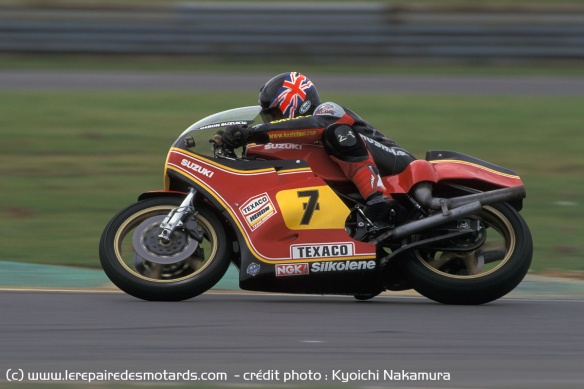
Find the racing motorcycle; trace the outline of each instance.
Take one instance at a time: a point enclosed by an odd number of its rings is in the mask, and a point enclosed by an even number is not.
[[[287,293],[352,295],[359,300],[367,300],[385,291],[414,290],[432,300],[447,304],[483,304],[504,296],[519,284],[529,269],[533,250],[531,234],[519,212],[526,194],[522,181],[514,171],[454,151],[429,151],[424,159],[413,160],[402,173],[381,177],[389,195],[397,200],[406,212],[400,223],[384,230],[373,225],[363,213],[364,202],[355,186],[344,175],[319,144],[248,144],[240,157],[222,144],[218,135],[227,126],[235,124],[250,125],[259,120],[260,106],[250,106],[217,113],[194,123],[178,137],[168,152],[164,172],[164,189],[141,193],[137,202],[120,211],[106,226],[100,241],[99,251],[102,267],[111,281],[126,293],[144,300],[178,301],[192,298],[209,290],[224,276],[232,262],[238,268],[240,288],[244,290]]]

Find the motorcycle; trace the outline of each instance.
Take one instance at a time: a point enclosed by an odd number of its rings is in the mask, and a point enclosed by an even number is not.
[[[446,304],[484,304],[504,296],[519,284],[529,269],[533,251],[531,233],[519,212],[526,194],[522,181],[514,171],[454,151],[429,151],[424,159],[413,160],[402,173],[381,177],[388,193],[402,205],[406,215],[400,223],[384,230],[373,225],[363,214],[364,202],[355,186],[344,175],[319,144],[268,143],[247,145],[240,157],[221,143],[219,133],[227,126],[235,124],[250,125],[259,120],[260,106],[250,106],[221,112],[202,119],[185,130],[174,142],[167,155],[164,172],[164,189],[142,193],[136,202],[118,213],[105,227],[99,246],[101,266],[111,281],[126,293],[144,300],[175,301],[190,299],[211,289],[225,274],[232,262],[238,269],[240,288],[244,290],[287,293],[352,295],[359,300],[368,300],[385,291],[414,290],[432,300]]]

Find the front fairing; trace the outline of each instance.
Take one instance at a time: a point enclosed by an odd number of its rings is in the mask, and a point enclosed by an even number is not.
[[[173,147],[182,148],[186,148],[185,139],[190,137],[194,140],[195,146],[189,146],[188,149],[195,153],[212,157],[213,155],[213,149],[209,141],[214,136],[217,131],[222,130],[231,125],[251,125],[257,122],[261,123],[262,121],[259,115],[261,110],[261,106],[247,106],[220,112],[209,116],[198,121],[186,129],[176,140],[173,144]]]

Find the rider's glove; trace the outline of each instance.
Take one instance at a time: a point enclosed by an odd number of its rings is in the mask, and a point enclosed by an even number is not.
[[[246,125],[232,125],[227,127],[226,127],[224,132],[221,136],[221,141],[227,146],[234,149],[243,146],[247,144],[250,132]]]

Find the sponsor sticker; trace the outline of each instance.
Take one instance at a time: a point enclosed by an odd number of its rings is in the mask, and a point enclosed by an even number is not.
[[[325,103],[319,106],[314,114],[317,115],[332,115],[335,113],[335,109],[334,105]]]
[[[328,116],[341,117],[345,114],[345,110],[340,106],[334,103],[324,103],[317,107],[315,113],[314,111],[314,115],[323,115]]]
[[[275,214],[276,214],[276,210],[270,198],[267,193],[263,193],[248,200],[239,208],[246,221],[252,230],[254,230]]]
[[[275,272],[277,277],[286,276],[305,275],[309,274],[309,267],[308,263],[299,263],[295,264],[279,264],[275,266]]]
[[[376,268],[376,264],[374,260],[352,261],[345,261],[316,262],[311,264],[310,271],[314,273],[321,272],[353,271],[360,270],[372,270]]]
[[[299,110],[300,115],[301,114],[305,114],[310,108],[312,104],[310,100],[306,100],[301,106]]]
[[[338,244],[326,244],[304,245],[291,245],[291,255],[292,259],[319,258],[354,256],[354,243],[340,243]]]
[[[251,263],[247,268],[247,274],[251,275],[252,276],[256,276],[259,272],[261,267],[259,264],[255,263]]]
[[[200,130],[204,130],[206,129],[224,127],[232,125],[243,125],[250,124],[246,121],[226,121],[228,122],[223,122],[215,123],[204,126],[200,128]]]

